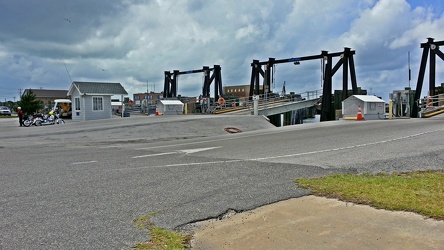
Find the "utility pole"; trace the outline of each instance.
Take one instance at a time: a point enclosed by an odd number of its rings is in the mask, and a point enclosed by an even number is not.
[[[411,74],[410,59],[410,50],[408,53],[408,64],[409,78],[409,89],[410,87],[411,78]]]
[[[411,75],[410,58],[410,50],[408,53],[408,75],[409,73],[408,78],[409,76],[408,80],[409,80],[408,84],[407,99],[406,116],[410,117],[410,89]]]
[[[147,87],[146,92],[147,92],[146,96],[145,109],[147,110],[145,110],[147,115],[149,116],[149,103],[148,105],[149,97],[149,83],[147,79]]]

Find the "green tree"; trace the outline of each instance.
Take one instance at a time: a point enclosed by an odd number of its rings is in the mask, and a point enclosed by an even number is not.
[[[27,114],[32,114],[43,108],[43,106],[42,102],[36,99],[36,95],[30,90],[22,95],[20,99],[21,100],[17,102],[18,106],[21,107],[23,112]]]

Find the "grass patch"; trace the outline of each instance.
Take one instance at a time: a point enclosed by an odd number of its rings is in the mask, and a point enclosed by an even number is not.
[[[307,179],[296,179],[295,181],[300,187],[312,189],[313,195],[324,196],[350,202],[369,205],[376,208],[399,211],[408,211],[417,213],[432,218],[440,220],[444,220],[444,171],[426,171],[422,172],[415,172],[388,174],[364,174],[360,175],[348,174],[341,175],[337,174],[319,178]]]
[[[174,231],[170,231],[156,226],[150,221],[152,217],[157,214],[157,212],[153,212],[132,220],[136,225],[138,229],[144,230],[145,229],[149,230],[151,238],[150,242],[139,243],[138,242],[134,248],[138,250],[179,250],[186,249],[190,244],[191,239],[191,235],[179,233]]]
[[[158,213],[156,212],[153,212],[149,213],[133,220],[133,221],[136,225],[138,229],[143,230],[143,229],[147,229],[151,226],[153,225],[151,221],[151,217],[155,216]]]

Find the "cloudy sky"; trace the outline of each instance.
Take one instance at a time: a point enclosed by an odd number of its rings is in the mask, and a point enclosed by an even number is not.
[[[444,1],[440,0],[258,0],[116,0],[112,1],[94,0],[0,0],[0,100],[18,100],[19,92],[27,88],[68,89],[72,81],[89,81],[120,82],[130,95],[150,91],[163,92],[164,71],[200,69],[204,66],[221,65],[223,86],[250,84],[252,59],[266,61],[270,57],[281,59],[321,54],[322,50],[337,52],[349,47],[356,51],[355,64],[359,86],[387,101],[389,92],[408,86],[408,53],[411,53],[412,85],[415,90],[422,50],[419,44],[426,42],[429,36],[438,41],[444,40]],[[321,64],[318,60],[303,62],[298,66],[291,64],[278,64],[275,69],[274,92],[281,91],[284,80],[288,91],[300,92],[321,89]],[[203,78],[201,74],[180,75],[178,93],[184,96],[198,96],[201,92]],[[437,58],[437,83],[444,82],[444,63]],[[341,89],[342,78],[339,72],[333,79],[334,89]]]

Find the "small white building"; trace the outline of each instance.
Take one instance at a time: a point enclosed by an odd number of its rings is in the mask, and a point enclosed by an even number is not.
[[[121,95],[121,99],[128,94],[120,83],[92,82],[78,82],[74,81],[68,91],[68,95],[71,96],[72,104],[72,121],[82,121],[113,118],[112,112],[111,97],[114,95]]]
[[[362,115],[365,120],[376,120],[384,118],[385,110],[385,101],[375,96],[367,95],[353,95],[343,101],[342,102],[342,114],[344,119],[351,118],[357,118],[358,108],[360,106]]]
[[[181,101],[177,100],[158,100],[156,103],[156,107],[159,113],[165,115],[178,115],[183,114],[184,110],[184,105]]]

